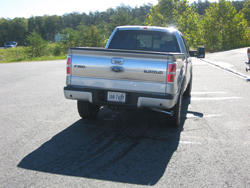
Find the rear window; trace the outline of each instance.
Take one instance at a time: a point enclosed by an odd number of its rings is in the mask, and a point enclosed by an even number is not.
[[[149,31],[123,30],[118,30],[115,34],[109,46],[109,49],[116,49],[137,50],[149,51],[168,52],[180,52],[179,46],[177,42],[176,36],[172,33],[164,32]]]

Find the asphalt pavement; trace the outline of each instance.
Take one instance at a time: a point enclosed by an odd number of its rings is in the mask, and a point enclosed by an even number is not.
[[[250,71],[248,72],[246,72],[246,68],[250,68],[244,63],[248,61],[247,51],[248,47],[244,48],[235,49],[221,52],[208,53],[203,61],[204,61],[225,70],[237,75],[245,79],[249,80],[250,78]]]
[[[242,75],[245,69],[246,54],[238,54],[234,53],[228,60],[227,55],[218,53],[208,54],[204,60],[193,58],[194,71],[192,96],[183,100],[181,127],[177,129],[167,127],[166,115],[148,110],[122,111],[113,111],[105,108],[101,110],[96,120],[82,120],[79,116],[76,109],[76,101],[64,99],[63,88],[66,82],[66,60],[60,61],[27,62],[21,63],[0,64],[0,164],[0,187],[8,188],[17,187],[98,187],[102,188],[119,187],[158,187],[196,187],[250,187],[250,119],[249,115],[250,109],[250,90],[249,83],[243,77],[221,68],[223,63],[231,64],[235,71],[241,71],[241,67],[232,63],[230,59],[236,59],[242,66]],[[215,60],[221,59],[218,66],[213,64]]]

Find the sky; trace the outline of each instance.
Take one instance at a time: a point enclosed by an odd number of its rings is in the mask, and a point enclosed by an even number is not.
[[[56,15],[61,16],[67,13],[77,12],[82,13],[84,12],[89,15],[89,11],[94,12],[98,10],[100,12],[105,11],[109,8],[115,8],[123,3],[124,5],[128,5],[133,8],[137,6],[140,7],[141,5],[150,3],[154,5],[158,4],[158,0],[0,0],[0,18],[11,19],[18,17],[31,18],[29,17],[33,16]]]

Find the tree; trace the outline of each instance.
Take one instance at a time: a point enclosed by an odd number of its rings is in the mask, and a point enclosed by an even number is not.
[[[219,21],[216,15],[216,14],[218,11],[218,9],[217,4],[214,3],[210,5],[210,6],[206,11],[204,19],[202,21],[204,35],[205,45],[208,51],[211,50],[218,49],[221,44],[221,40],[220,28],[218,22]]]
[[[83,15],[85,14],[82,14],[82,15],[77,12],[75,12],[68,14],[64,14],[63,16],[64,24],[64,28],[68,28],[67,27],[69,28],[76,29],[76,28],[81,22],[83,19]]]
[[[41,16],[33,17],[32,15],[32,17],[28,19],[28,32],[31,33],[35,31],[36,32],[44,39],[46,39],[46,32],[47,34],[45,27],[45,21],[46,17],[45,16]]]
[[[243,46],[247,44],[247,38],[248,32],[246,19],[245,21],[241,12],[237,13],[235,7],[233,7],[231,2],[223,0],[219,0],[219,3],[212,3],[210,7],[206,11],[203,22],[205,44],[208,50],[223,50],[230,49]]]
[[[237,1],[232,1],[232,5],[236,8],[237,12],[241,11],[243,9],[244,5],[244,2],[245,4],[246,0],[235,0]]]
[[[99,34],[96,27],[95,26],[91,26],[89,29],[89,32],[87,38],[88,36],[89,42],[88,46],[93,47],[99,47],[103,46],[102,40],[103,40]]]
[[[155,4],[152,9],[151,9],[149,14],[147,15],[145,23],[146,25],[155,26],[166,26],[173,25],[174,23],[173,17],[174,1],[172,0],[159,0],[159,2],[156,6]]]
[[[45,25],[44,25],[46,32],[45,36],[43,38],[48,41],[54,41],[54,39],[55,35],[61,31],[63,24],[61,17],[60,17],[56,15],[52,15],[54,16],[49,16],[45,17]]]
[[[242,12],[243,12],[245,20],[247,20],[248,25],[250,28],[250,0],[248,0],[244,3]]]
[[[1,18],[0,21],[0,37],[1,45],[4,45],[5,42],[12,40],[14,40],[12,36],[13,30],[13,29],[12,25],[11,20],[6,20],[8,19]]]
[[[24,45],[28,31],[28,20],[24,18],[16,18],[12,20],[13,34],[13,40],[18,42],[19,45]]]
[[[184,13],[182,14],[178,20],[178,29],[182,32],[186,39],[189,46],[196,47],[203,44],[204,41],[202,35],[202,29],[201,22],[199,18],[199,16],[195,9],[194,4],[192,7],[188,7]]]
[[[69,47],[75,47],[80,46],[80,42],[78,38],[77,31],[71,28],[68,28],[68,27],[62,30],[62,37],[61,46],[65,54],[68,51]]]
[[[247,22],[244,18],[244,15],[241,11],[235,15],[233,22],[229,22],[227,30],[228,32],[228,44],[224,44],[226,45],[230,45],[228,49],[236,48],[239,47],[243,47],[249,45],[250,45],[250,31],[248,27],[247,26]]]
[[[122,25],[130,25],[130,24],[133,19],[133,14],[131,8],[131,7],[123,5],[122,5],[116,9],[115,13],[111,16],[110,17],[109,31],[113,31],[115,28],[116,27]]]
[[[175,27],[177,24],[178,20],[188,7],[189,6],[187,0],[159,0],[159,3],[152,8],[150,13],[147,16],[145,23],[146,25],[165,26],[171,26]]]
[[[205,10],[209,7],[211,3],[207,0],[204,1],[206,2],[202,2],[202,0],[198,0],[198,4],[196,1],[190,5],[194,5],[198,14],[200,15],[204,15],[205,14]]]
[[[28,45],[27,50],[29,54],[30,57],[39,57],[45,55],[45,50],[47,46],[47,42],[42,39],[42,38],[37,32],[33,31],[27,38],[27,41]]]

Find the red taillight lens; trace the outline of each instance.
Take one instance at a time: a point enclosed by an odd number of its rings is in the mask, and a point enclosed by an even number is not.
[[[67,59],[67,65],[70,65],[71,63],[71,58],[69,56]]]
[[[168,66],[168,78],[167,82],[173,83],[175,81],[176,71],[176,64],[174,63],[169,63]]]
[[[168,82],[174,82],[175,78],[175,74],[168,74]]]
[[[71,58],[69,56],[67,59],[67,74],[71,74]]]
[[[71,70],[70,72],[70,67],[67,67],[67,74],[70,74]]]
[[[169,64],[168,67],[168,72],[176,72],[176,64]]]

